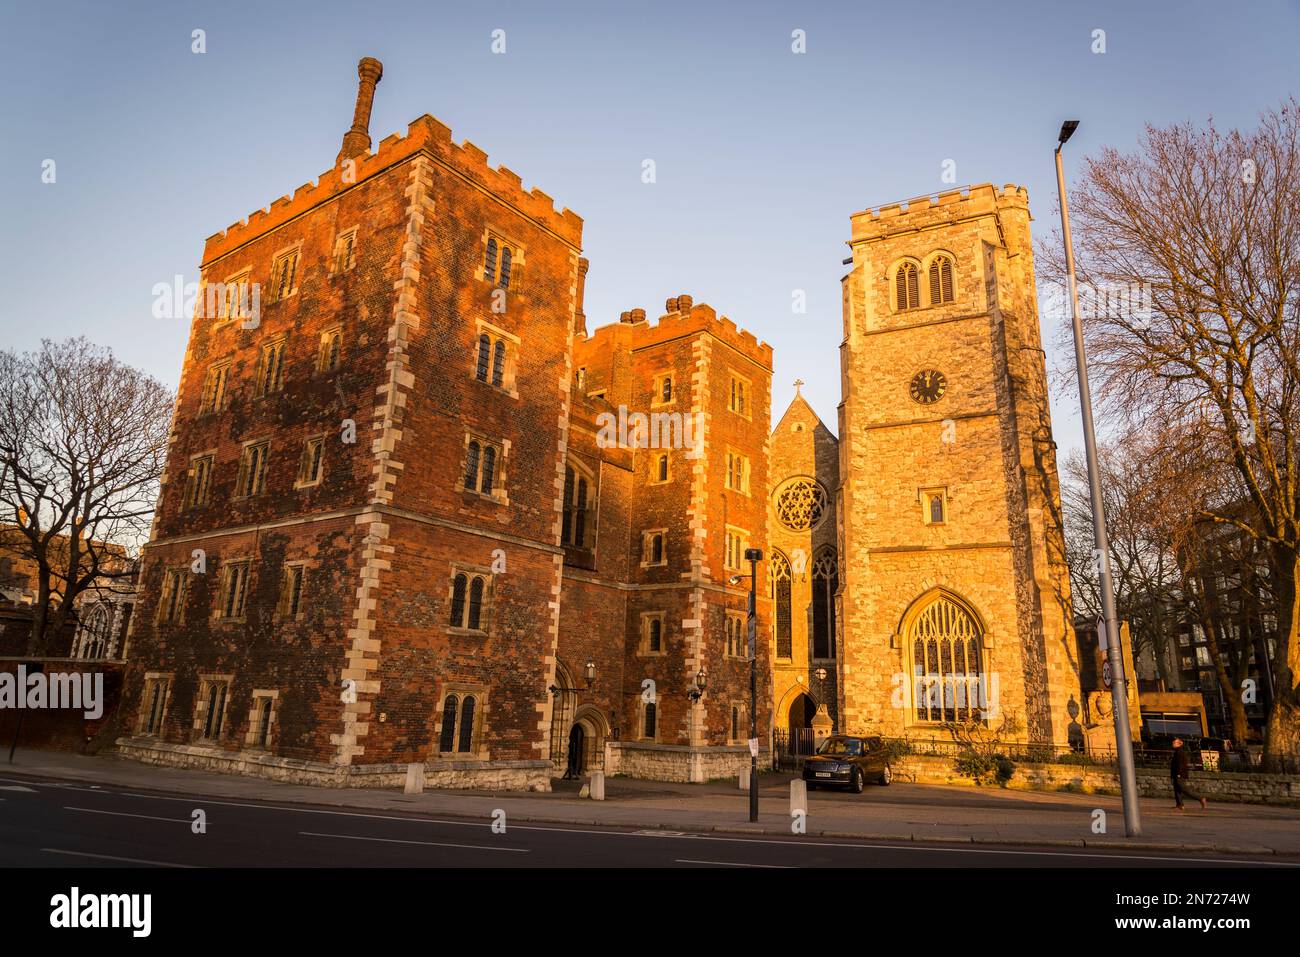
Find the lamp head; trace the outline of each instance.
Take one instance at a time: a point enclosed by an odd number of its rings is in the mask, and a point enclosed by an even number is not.
[[[1059,145],[1064,145],[1071,137],[1079,125],[1079,120],[1067,120],[1063,122],[1058,139]]]

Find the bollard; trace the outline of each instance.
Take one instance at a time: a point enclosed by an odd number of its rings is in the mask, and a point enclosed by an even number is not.
[[[595,771],[591,774],[590,781],[590,796],[592,800],[601,801],[605,800],[605,780],[603,771]]]
[[[750,777],[751,769],[747,764],[741,767],[738,781],[740,790],[744,791],[748,791],[750,787]]]
[[[806,782],[801,779],[795,779],[790,782],[790,813],[802,812],[806,814],[808,805],[807,798],[807,787]]]
[[[407,768],[404,789],[404,793],[409,794],[418,794],[423,792],[425,783],[424,764],[410,763]]]

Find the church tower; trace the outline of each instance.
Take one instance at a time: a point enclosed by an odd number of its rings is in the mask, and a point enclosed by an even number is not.
[[[838,607],[843,638],[840,714],[844,730],[948,741],[943,723],[978,718],[1011,740],[1065,746],[1079,698],[1055,456],[1037,311],[1027,192],[1021,187],[983,184],[858,213],[851,216],[852,269],[842,282],[844,327],[837,516],[843,574]]]

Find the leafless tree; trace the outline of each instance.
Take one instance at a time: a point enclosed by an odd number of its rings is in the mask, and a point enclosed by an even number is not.
[[[173,396],[154,378],[115,359],[110,351],[79,338],[57,343],[46,341],[33,353],[0,352],[0,511],[13,527],[5,537],[6,547],[35,567],[37,589],[28,653],[44,655],[69,620],[81,592],[134,574],[130,554],[145,540],[165,459]]]
[[[1295,683],[1300,672],[1300,588],[1300,399],[1300,104],[1293,99],[1263,114],[1255,130],[1220,132],[1211,121],[1204,129],[1188,124],[1148,129],[1133,153],[1107,148],[1088,162],[1071,198],[1081,282],[1091,294],[1084,317],[1085,333],[1101,404],[1111,419],[1122,419],[1130,427],[1155,427],[1191,438],[1202,451],[1210,473],[1221,480],[1197,506],[1204,521],[1232,526],[1258,541],[1267,553],[1276,592],[1278,633],[1273,665],[1276,689],[1267,724],[1266,760],[1276,767],[1282,754],[1300,751],[1300,704]],[[1059,271],[1059,252],[1046,243],[1043,250]]]
[[[1152,497],[1162,494],[1146,436],[1133,433],[1103,445],[1099,450],[1104,505],[1108,523],[1112,578],[1118,617],[1129,622],[1135,657],[1149,650],[1154,657],[1159,677],[1172,684],[1168,668],[1168,647],[1175,638],[1179,615],[1178,577],[1171,535],[1160,519],[1161,511]],[[1094,546],[1092,512],[1085,462],[1080,452],[1066,460],[1062,492],[1067,548],[1075,610],[1095,619],[1101,616],[1099,571]]]

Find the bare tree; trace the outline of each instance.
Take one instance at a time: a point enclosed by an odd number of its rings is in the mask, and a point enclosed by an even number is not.
[[[1277,598],[1278,633],[1273,667],[1277,691],[1268,717],[1266,755],[1271,766],[1300,746],[1300,701],[1297,696],[1300,614],[1300,446],[1300,105],[1294,99],[1264,114],[1255,130],[1222,132],[1189,124],[1147,129],[1136,151],[1126,154],[1110,148],[1088,161],[1072,199],[1081,280],[1092,293],[1083,323],[1104,409],[1130,426],[1156,428],[1192,438],[1212,474],[1221,480],[1196,507],[1204,520],[1231,526],[1259,541],[1267,553]],[[1059,267],[1059,251],[1045,245],[1045,255]]]
[[[173,396],[159,381],[116,360],[110,351],[79,338],[57,343],[45,341],[37,352],[20,354],[0,350],[0,509],[16,530],[5,536],[7,547],[35,566],[37,587],[28,653],[43,655],[71,617],[77,597],[86,590],[134,574],[129,555],[145,540],[165,459]]]
[[[1169,685],[1172,677],[1168,672],[1168,648],[1176,633],[1179,614],[1178,576],[1170,532],[1162,522],[1162,512],[1155,499],[1163,493],[1147,436],[1139,433],[1123,436],[1099,448],[1103,501],[1108,523],[1112,577],[1118,617],[1129,622],[1135,657],[1150,649],[1160,677]],[[1101,613],[1099,570],[1095,555],[1091,506],[1085,462],[1081,453],[1074,453],[1065,464],[1062,495],[1068,557],[1076,611],[1098,619]]]

